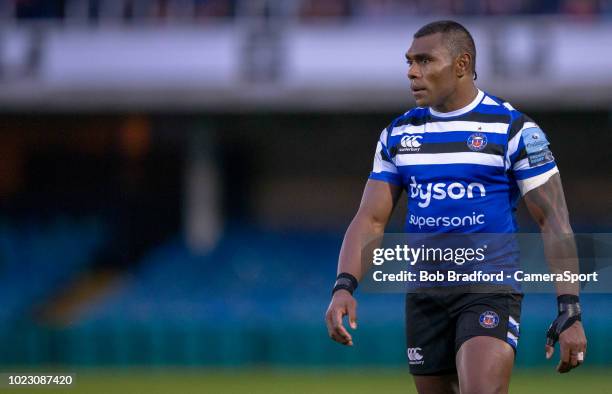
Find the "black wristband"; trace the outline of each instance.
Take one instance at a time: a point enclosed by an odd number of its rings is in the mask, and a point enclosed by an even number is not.
[[[558,304],[564,303],[563,304],[579,303],[579,296],[571,294],[562,294],[564,295],[559,295],[557,298]]]
[[[332,296],[336,291],[344,289],[348,291],[352,295],[358,286],[358,282],[356,278],[350,273],[342,272],[337,277],[334,287],[332,291]]]
[[[579,302],[579,298],[577,295],[569,294],[564,294],[557,297],[558,306],[558,310],[559,314],[567,312],[570,317],[577,317],[576,321],[577,320],[581,320],[581,307]]]

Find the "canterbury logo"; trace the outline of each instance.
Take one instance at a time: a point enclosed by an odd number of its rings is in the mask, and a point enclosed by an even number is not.
[[[422,355],[418,352],[420,352],[423,350],[419,347],[415,347],[417,348],[408,348],[407,350],[407,354],[410,361],[420,361],[423,359],[423,355]]]
[[[418,148],[422,145],[420,141],[419,140],[423,138],[423,137],[419,135],[413,136],[406,135],[401,138],[401,146],[405,148]]]

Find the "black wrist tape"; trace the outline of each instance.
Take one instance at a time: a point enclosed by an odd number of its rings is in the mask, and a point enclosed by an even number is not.
[[[352,275],[345,272],[341,272],[337,277],[334,287],[332,291],[332,295],[337,291],[343,289],[348,291],[352,295],[358,286],[358,282],[356,278]]]
[[[559,335],[577,321],[581,321],[581,307],[579,302],[579,298],[577,295],[565,294],[557,297],[558,305],[558,316],[548,329],[546,336],[548,345],[553,346],[559,340]]]
[[[564,313],[562,312],[568,311],[570,315],[580,315],[580,300],[577,295],[571,294],[563,294],[557,297],[557,304],[559,308],[559,314]]]

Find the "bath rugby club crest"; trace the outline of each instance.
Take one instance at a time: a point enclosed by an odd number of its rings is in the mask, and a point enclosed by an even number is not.
[[[481,326],[485,328],[494,328],[498,326],[499,322],[499,317],[496,312],[490,311],[485,311],[480,315],[479,320]]]
[[[467,145],[471,151],[481,151],[486,147],[487,143],[487,138],[484,134],[480,133],[473,133],[468,137],[467,141]]]

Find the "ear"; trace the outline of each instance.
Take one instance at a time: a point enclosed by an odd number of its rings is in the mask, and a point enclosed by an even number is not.
[[[467,75],[471,75],[471,69],[472,59],[469,53],[463,53],[457,57],[455,63],[455,70],[457,77],[461,78]]]

